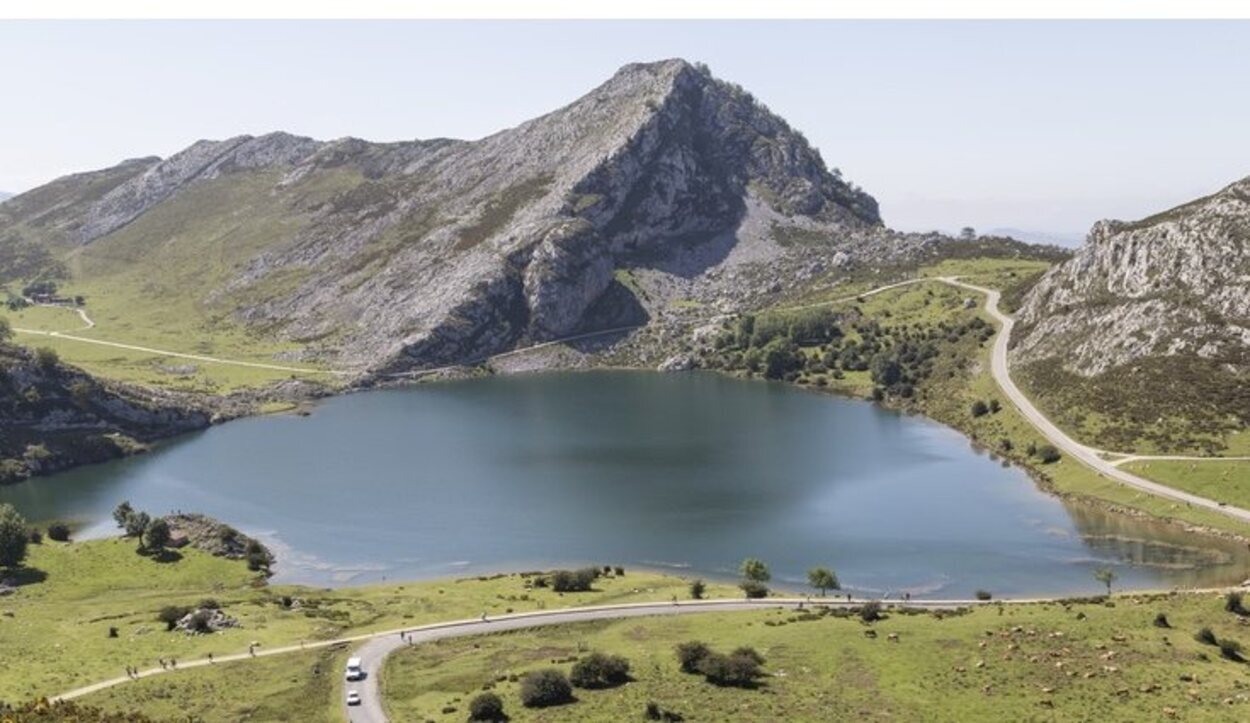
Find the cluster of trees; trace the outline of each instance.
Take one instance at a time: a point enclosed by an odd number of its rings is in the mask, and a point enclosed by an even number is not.
[[[767,585],[772,576],[767,563],[755,558],[745,558],[739,568],[742,579],[738,586],[744,591],[747,598],[766,598],[769,592]],[[830,590],[837,590],[841,588],[837,575],[832,569],[825,567],[815,567],[808,570],[807,577],[810,586],[820,591],[822,597]],[[706,587],[702,580],[695,580],[691,585],[691,596],[695,599],[702,599]]]
[[[848,324],[858,338],[851,338],[843,327],[849,322],[827,308],[802,311],[743,316],[714,339],[715,352],[706,362],[713,367],[744,371],[771,379],[795,381],[805,374],[815,376],[818,385],[826,382],[825,376],[840,380],[846,372],[870,372],[875,386],[874,395],[878,400],[890,396],[909,398],[914,395],[915,387],[932,373],[933,361],[940,353],[942,343],[954,343],[970,335],[982,343],[993,335],[993,328],[980,317],[973,317],[962,323],[885,327],[875,320],[859,319]]]
[[[751,647],[739,647],[727,655],[713,651],[709,646],[699,641],[692,641],[677,645],[675,652],[680,667],[683,672],[694,674],[702,674],[709,683],[720,686],[749,688],[754,686],[757,680],[763,675],[762,668],[765,659]]]
[[[123,529],[126,536],[138,539],[137,551],[141,553],[160,553],[172,542],[172,534],[167,521],[163,518],[152,518],[148,513],[133,509],[128,501],[122,501],[113,512],[113,517],[119,528]]]

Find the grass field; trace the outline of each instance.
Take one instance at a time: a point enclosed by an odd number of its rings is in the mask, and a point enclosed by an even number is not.
[[[1197,629],[1209,626],[1220,639],[1250,640],[1244,621],[1224,609],[1220,596],[1191,594],[1153,597],[1116,597],[1113,603],[989,607],[943,618],[895,613],[870,626],[854,618],[797,614],[791,611],[727,613],[581,624],[441,642],[398,651],[383,670],[382,687],[393,720],[464,721],[469,700],[487,686],[500,695],[513,722],[640,720],[649,700],[692,721],[820,721],[843,720],[1010,721],[1094,720],[1105,721],[1230,721],[1250,718],[1246,663],[1222,659],[1218,649],[1194,640]],[[522,708],[513,676],[550,666],[569,672],[568,659],[593,650],[629,658],[634,681],[610,690],[576,690],[577,702],[545,711]],[[763,653],[767,675],[758,689],[719,688],[679,670],[672,650],[677,643],[698,639],[723,652],[748,645]],[[1172,629],[1154,626],[1155,614],[1164,612]]]
[[[1121,468],[1143,477],[1186,491],[1243,508],[1250,507],[1250,461],[1190,461],[1168,460],[1144,460],[1124,463]]]
[[[216,558],[194,550],[183,550],[179,561],[166,564],[137,554],[132,540],[110,539],[65,544],[47,541],[32,547],[22,579],[31,581],[0,601],[0,700],[20,700],[56,694],[96,681],[122,675],[126,666],[156,667],[158,658],[185,660],[245,651],[252,640],[271,647],[434,621],[474,617],[484,610],[493,614],[601,603],[669,599],[674,595],[686,596],[687,582],[677,577],[630,569],[622,577],[599,578],[593,592],[560,594],[546,589],[529,589],[520,575],[335,589],[317,589],[295,586],[268,586],[247,571],[244,563]],[[214,598],[226,613],[240,620],[240,628],[209,636],[190,636],[166,631],[156,614],[166,605],[193,605],[205,598]],[[709,583],[710,594],[738,594],[735,588]],[[284,606],[283,596],[299,601],[299,605]]]

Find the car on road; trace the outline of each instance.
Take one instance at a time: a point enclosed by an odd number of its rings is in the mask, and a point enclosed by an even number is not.
[[[361,697],[358,691],[354,690],[349,690],[346,696],[346,704],[349,706],[356,706],[361,705]]]
[[[346,668],[345,678],[348,682],[363,680],[365,676],[362,665],[362,660],[358,657],[353,657],[348,660]]]

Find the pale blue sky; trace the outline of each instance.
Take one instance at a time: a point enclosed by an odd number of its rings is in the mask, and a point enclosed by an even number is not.
[[[482,136],[565,104],[596,85],[623,63],[677,56],[707,62],[717,76],[740,83],[806,134],[829,162],[878,198],[887,224],[905,229],[1009,226],[1079,233],[1100,217],[1136,218],[1250,176],[1250,22],[603,22],[282,22],[0,23],[0,75],[8,102],[0,116],[0,190],[21,191],[65,173],[111,165],[127,157],[170,154],[198,139],[283,130],[325,139],[352,135],[374,140]]]

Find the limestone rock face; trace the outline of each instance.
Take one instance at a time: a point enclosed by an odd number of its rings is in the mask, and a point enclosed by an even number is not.
[[[117,262],[122,258],[153,278],[163,278],[162,254],[184,261],[203,253],[213,275],[203,288],[178,288],[218,319],[302,346],[301,357],[368,374],[464,363],[523,344],[559,338],[626,319],[654,320],[671,312],[675,302],[732,311],[803,283],[825,269],[889,262],[930,246],[935,239],[891,233],[882,227],[876,201],[832,170],[800,134],[743,89],[681,59],[628,65],[583,98],[541,117],[476,141],[438,139],[379,144],[351,138],[323,142],[282,133],[199,142],[167,159],[142,159],[105,171],[63,179],[0,204],[0,231],[43,242],[75,259],[75,269],[106,287],[119,274],[136,272]],[[628,283],[627,271],[652,290]]]
[[[1102,221],[1094,226],[1085,245],[1072,259],[1052,269],[1028,294],[1019,313],[1020,330],[1013,351],[1013,361],[1032,361],[1056,356],[1069,371],[1089,376],[1147,356],[1191,355],[1221,360],[1244,371],[1250,344],[1250,177],[1206,197],[1137,222]]]

